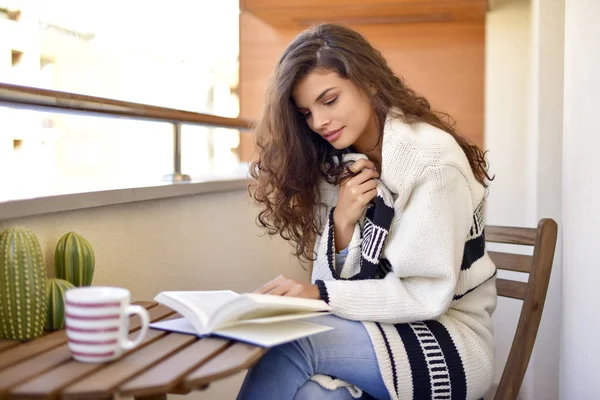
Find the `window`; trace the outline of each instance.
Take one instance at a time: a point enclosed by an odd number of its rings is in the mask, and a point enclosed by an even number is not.
[[[100,0],[32,0],[25,2],[0,0],[0,82],[76,93],[235,118],[240,110],[237,96],[239,39],[239,1],[225,0],[210,3],[179,0],[164,2]],[[55,113],[0,107],[0,201],[25,197],[159,183],[162,177],[172,172],[173,156],[173,126],[168,123]],[[182,172],[197,178],[235,174],[245,170],[236,155],[240,132],[230,129],[182,125]]]

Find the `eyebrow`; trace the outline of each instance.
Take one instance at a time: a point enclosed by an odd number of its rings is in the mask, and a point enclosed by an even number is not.
[[[315,102],[317,102],[323,98],[328,92],[336,88],[334,87],[332,87],[325,90],[320,94],[319,94],[315,100]]]
[[[317,102],[323,98],[328,92],[334,89],[336,89],[336,87],[331,87],[325,90],[320,94],[319,94],[315,100],[315,102]],[[298,109],[303,109],[306,107],[298,107]]]

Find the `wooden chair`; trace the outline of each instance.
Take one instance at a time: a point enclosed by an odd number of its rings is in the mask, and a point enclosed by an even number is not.
[[[493,226],[487,226],[485,231],[486,241],[491,242],[533,246],[533,256],[489,251],[490,256],[498,269],[529,273],[528,283],[497,278],[497,284],[498,295],[511,298],[523,300],[520,316],[507,361],[499,384],[495,393],[494,400],[512,400],[516,399],[523,381],[534,345],[540,322],[545,301],[554,256],[558,230],[557,223],[551,219],[541,219],[538,224],[537,229],[531,228],[520,228]]]

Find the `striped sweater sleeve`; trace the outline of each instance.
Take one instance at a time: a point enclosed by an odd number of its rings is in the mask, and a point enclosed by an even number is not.
[[[435,319],[443,314],[450,307],[456,287],[466,239],[472,222],[473,208],[469,186],[462,172],[455,165],[428,166],[416,181],[406,204],[395,207],[396,216],[382,254],[390,263],[392,270],[381,280],[344,280],[344,276],[351,276],[358,271],[360,262],[360,238],[356,228],[345,263],[338,271],[342,279],[338,280],[331,279],[331,262],[327,263],[327,257],[332,257],[331,242],[326,236],[331,229],[326,229],[318,245],[313,279],[318,286],[322,297],[329,302],[334,313],[347,319],[388,323],[402,323]]]

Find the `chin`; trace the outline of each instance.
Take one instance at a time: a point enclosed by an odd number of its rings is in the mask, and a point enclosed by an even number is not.
[[[347,148],[351,146],[353,144],[351,140],[348,140],[348,138],[343,136],[339,138],[334,142],[330,142],[331,146],[338,150],[342,150]]]
[[[331,146],[338,150],[342,150],[350,146],[343,144],[345,143],[340,143],[339,141],[335,143],[330,143]]]

